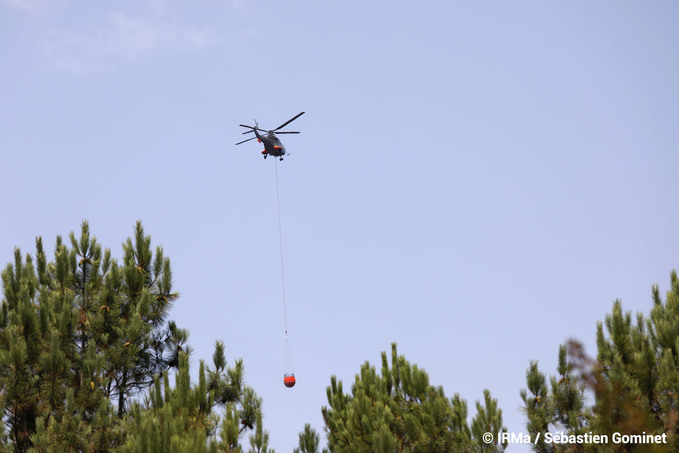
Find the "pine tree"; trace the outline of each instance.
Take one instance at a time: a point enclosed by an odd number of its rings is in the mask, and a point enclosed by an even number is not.
[[[256,416],[255,432],[249,436],[251,448],[247,453],[275,453],[275,450],[268,448],[269,434],[263,429],[262,416],[262,412],[258,408]]]
[[[312,428],[310,424],[305,424],[304,430],[299,434],[299,447],[293,450],[294,453],[319,453],[320,437],[318,433]],[[328,451],[324,448],[323,451],[325,453]]]
[[[227,367],[223,342],[217,341],[213,358],[214,369],[210,369],[201,360],[198,377],[198,384],[192,386],[190,381],[188,355],[182,352],[179,356],[179,365],[175,380],[175,389],[171,388],[167,372],[154,379],[154,385],[143,403],[135,403],[126,418],[129,423],[129,428],[126,433],[126,444],[118,451],[122,453],[185,452],[244,452],[240,441],[248,431],[252,453],[275,453],[268,445],[269,433],[263,429],[261,405],[263,400],[242,381],[243,369],[242,360],[237,360],[234,367]],[[221,422],[215,407],[225,409]]]
[[[136,224],[133,237],[123,245],[124,257],[122,265],[112,258],[110,250],[101,247],[90,233],[88,222],[82,222],[80,237],[70,234],[70,248],[58,235],[52,261],[48,263],[41,238],[36,239],[35,265],[30,253],[23,257],[19,249],[15,249],[14,260],[2,271],[3,298],[0,305],[0,403],[4,421],[8,428],[9,442],[17,452],[26,452],[33,444],[38,451],[47,451],[48,446],[59,451],[108,451],[121,440],[120,418],[125,414],[129,398],[152,384],[154,376],[177,364],[179,352],[185,350],[188,333],[166,319],[172,303],[179,295],[172,291],[172,276],[170,262],[159,246],[152,252],[150,237],[145,235],[140,221]]]
[[[41,237],[36,240],[36,265],[31,255],[24,256],[15,249],[14,260],[2,273],[3,299],[0,305],[0,407],[4,424],[0,422],[0,452],[56,452],[69,451],[92,452],[136,452],[169,451],[242,452],[241,440],[248,434],[253,453],[275,453],[268,446],[269,433],[263,429],[261,406],[263,401],[243,380],[244,369],[242,360],[236,360],[233,366],[227,366],[223,342],[216,342],[211,368],[201,361],[197,386],[190,383],[188,333],[166,319],[171,305],[179,296],[172,288],[171,266],[161,247],[151,248],[151,241],[138,221],[133,236],[123,244],[124,257],[121,265],[90,234],[87,222],[82,222],[80,238],[70,233],[70,248],[57,236],[53,262],[47,262]],[[176,367],[175,388],[169,386],[168,371]],[[145,395],[144,401],[128,402],[135,396]],[[224,409],[221,421],[216,408]]]
[[[398,451],[427,452],[504,451],[506,445],[486,444],[482,438],[484,432],[493,432],[497,443],[497,433],[506,429],[502,424],[501,410],[497,408],[497,401],[492,399],[488,391],[484,392],[484,404],[477,402],[477,416],[473,419],[471,430],[468,424],[466,402],[456,395],[450,400],[444,395],[443,388],[430,385],[427,373],[416,365],[412,365],[402,356],[398,356],[396,344],[392,344],[390,367],[386,352],[382,352],[382,369],[380,374],[367,362],[363,365],[352,386],[352,396],[344,393],[342,383],[332,376],[330,385],[327,389],[328,406],[322,409],[329,450],[336,453],[361,451],[390,452]]]
[[[167,371],[162,376],[163,385],[159,376],[155,378],[153,387],[145,403],[134,403],[128,416],[131,428],[126,443],[119,451],[124,452],[169,453],[174,452],[217,452],[217,445],[215,440],[208,445],[208,438],[215,433],[218,419],[212,412],[212,395],[206,391],[204,366],[201,361],[199,375],[199,385],[192,388],[190,383],[188,357],[184,352],[179,355],[179,368],[175,378],[176,385],[173,390],[170,386]]]
[[[491,452],[504,451],[506,444],[497,444],[497,440],[501,432],[505,432],[508,430],[503,426],[502,417],[502,412],[497,405],[497,400],[492,398],[489,390],[484,390],[484,402],[483,406],[478,400],[476,404],[477,413],[472,422],[471,429],[472,437],[476,442],[479,447],[479,452]],[[488,433],[492,434],[492,439],[496,440],[495,443],[484,443],[483,436]]]
[[[638,313],[634,318],[630,312],[624,312],[620,300],[614,301],[612,311],[603,322],[597,323],[597,360],[588,357],[580,343],[573,341],[560,347],[557,375],[550,378],[551,388],[547,389],[545,375],[538,370],[537,363],[531,363],[527,375],[528,389],[521,392],[528,421],[527,426],[532,435],[557,430],[576,435],[590,432],[612,437],[614,433],[627,434],[666,434],[667,443],[638,446],[609,443],[605,445],[583,444],[557,447],[539,442],[534,448],[537,452],[571,451],[641,451],[666,452],[679,450],[679,366],[679,280],[674,270],[671,274],[671,287],[663,304],[656,284],[652,290],[653,307],[648,317]],[[584,404],[585,391],[593,392],[594,404],[590,407]]]

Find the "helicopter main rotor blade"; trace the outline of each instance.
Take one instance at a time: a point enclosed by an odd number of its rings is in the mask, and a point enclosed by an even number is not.
[[[278,131],[280,132],[276,132],[276,134],[298,134],[301,132],[295,131],[297,132],[289,131]]]
[[[288,124],[295,120],[299,117],[305,113],[306,112],[302,112],[300,113],[294,117],[273,130],[274,131],[276,131],[284,127]]]
[[[239,126],[250,129],[252,129],[252,130],[256,129],[260,131],[267,132],[267,131],[262,129],[257,126],[252,126],[241,124],[239,124]]]
[[[270,132],[259,128],[252,128],[251,130],[241,133],[244,135],[249,133],[253,133],[255,129],[261,132],[267,133]]]
[[[257,137],[254,137],[247,139],[237,143],[234,145],[239,145],[241,144],[255,139]]]

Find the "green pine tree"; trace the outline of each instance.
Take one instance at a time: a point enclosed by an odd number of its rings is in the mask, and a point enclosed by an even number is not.
[[[199,373],[199,385],[192,388],[190,383],[188,357],[184,352],[179,355],[179,368],[175,378],[175,389],[170,388],[167,371],[163,374],[162,381],[159,377],[155,378],[153,388],[145,402],[133,404],[128,416],[130,428],[126,443],[119,451],[124,452],[195,452],[217,452],[217,441],[208,442],[208,438],[214,434],[217,426],[218,418],[212,411],[212,394],[208,393],[205,383],[205,371],[202,361]]]
[[[293,450],[294,453],[319,453],[320,441],[320,435],[312,428],[310,424],[305,424],[304,430],[299,434],[299,447]],[[324,448],[323,451],[325,453],[328,451]]]
[[[382,352],[382,369],[380,375],[367,361],[362,367],[354,382],[351,395],[344,394],[342,382],[331,376],[331,384],[327,389],[328,406],[322,409],[329,451],[338,453],[362,451],[385,452],[439,452],[504,451],[506,445],[497,444],[497,433],[507,430],[502,424],[501,411],[488,391],[484,392],[484,404],[477,402],[477,414],[470,427],[467,421],[467,403],[456,395],[450,400],[444,395],[443,388],[430,385],[427,373],[416,365],[411,365],[404,357],[398,355],[396,345],[392,343],[391,366],[388,361],[386,352]],[[481,435],[486,432],[493,432],[495,441],[489,445],[484,442]]]
[[[484,402],[483,406],[478,400],[476,403],[477,414],[472,421],[471,428],[472,438],[478,446],[480,452],[500,452],[505,450],[507,442],[498,444],[497,441],[501,432],[507,432],[507,428],[503,426],[502,415],[502,411],[498,408],[497,401],[492,398],[489,390],[484,390]],[[484,443],[483,436],[489,432],[495,441],[494,443]]]
[[[179,354],[179,366],[175,379],[175,389],[170,387],[167,371],[161,378],[157,376],[146,400],[142,403],[135,403],[126,418],[129,423],[124,446],[120,449],[120,453],[133,452],[149,453],[158,452],[243,452],[241,441],[246,433],[250,433],[251,453],[275,453],[268,445],[269,433],[263,429],[261,408],[262,400],[254,391],[243,382],[243,366],[241,360],[237,360],[233,368],[226,365],[223,342],[217,341],[213,358],[213,370],[200,361],[198,384],[192,386],[190,381],[188,355],[184,353]],[[221,423],[216,407],[225,410]]]
[[[248,434],[253,453],[275,453],[268,446],[269,433],[263,429],[261,406],[263,400],[243,381],[244,369],[242,360],[236,360],[233,366],[227,366],[223,342],[216,342],[211,368],[200,362],[198,385],[192,385],[189,376],[188,333],[167,320],[169,309],[178,296],[172,289],[171,266],[161,247],[151,248],[151,241],[138,221],[133,236],[123,244],[124,257],[120,265],[91,235],[87,222],[82,222],[80,238],[70,233],[70,248],[57,236],[53,261],[48,263],[41,238],[37,238],[35,259],[16,250],[13,262],[2,272],[3,298],[0,304],[0,408],[3,412],[0,427],[0,452],[132,452],[172,451],[242,452],[241,440]],[[169,386],[168,371],[176,367],[175,388]],[[144,400],[128,403],[133,396],[145,396]],[[216,410],[223,409],[223,418]]]
[[[527,375],[527,389],[520,391],[528,421],[528,430],[535,436],[538,432],[561,431],[574,435],[588,433],[607,435],[611,439],[614,433],[627,434],[666,434],[667,443],[639,445],[614,444],[611,440],[607,445],[588,444],[578,445],[549,445],[539,442],[533,449],[539,452],[583,451],[600,452],[636,451],[661,452],[679,451],[679,361],[679,280],[674,270],[671,274],[671,287],[663,303],[656,284],[652,290],[653,307],[649,316],[624,312],[620,301],[616,300],[604,323],[597,323],[597,360],[587,357],[580,343],[573,341],[560,347],[557,375],[550,378],[550,388],[546,383],[547,379],[535,362],[531,362]],[[585,405],[585,391],[591,391],[595,400],[591,406]]]
[[[179,352],[185,350],[188,333],[166,320],[172,303],[179,295],[172,290],[171,266],[161,247],[152,250],[150,237],[146,235],[140,222],[136,224],[133,237],[123,245],[124,257],[122,265],[112,258],[110,250],[102,248],[91,234],[87,222],[82,222],[79,238],[71,232],[68,246],[61,237],[57,237],[53,260],[48,262],[41,237],[36,239],[35,263],[32,255],[23,256],[19,249],[15,249],[14,260],[2,271],[3,298],[0,306],[0,404],[9,439],[8,443],[16,452],[26,452],[33,446],[39,451],[108,451],[122,440],[120,418],[126,413],[128,398],[151,386],[154,376],[177,364]]]
[[[249,436],[251,448],[247,453],[275,453],[275,450],[268,448],[269,435],[268,432],[263,429],[262,416],[261,409],[258,409],[256,415],[255,432]]]

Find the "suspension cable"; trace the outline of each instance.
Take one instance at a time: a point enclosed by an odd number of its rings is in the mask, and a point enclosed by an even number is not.
[[[281,265],[281,278],[284,314],[284,320],[285,336],[286,342],[288,337],[287,316],[286,296],[285,287],[284,262],[283,256],[282,235],[281,217],[280,210],[279,182],[278,177],[277,165],[278,159],[274,159],[275,163],[276,186],[277,208],[278,216],[279,238],[280,259]]]

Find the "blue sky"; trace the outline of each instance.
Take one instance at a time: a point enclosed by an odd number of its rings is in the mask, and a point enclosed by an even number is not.
[[[173,263],[175,287],[181,294],[170,316],[191,332],[194,369],[200,358],[209,359],[215,340],[225,341],[228,359],[244,358],[247,380],[264,399],[265,426],[277,451],[291,451],[305,422],[322,431],[321,409],[331,374],[350,384],[363,361],[379,362],[379,354],[395,341],[406,358],[429,371],[431,382],[467,399],[471,409],[486,387],[498,401],[510,432],[522,432],[525,423],[519,396],[530,360],[538,360],[543,371],[554,372],[559,344],[574,336],[595,355],[595,327],[619,297],[627,310],[648,312],[652,283],[666,290],[671,270],[677,268],[676,170],[679,166],[679,39],[677,2],[470,2],[322,2],[237,0],[88,2],[69,0],[0,0],[0,188],[3,194],[0,253],[9,262],[14,246],[33,252],[35,236],[42,235],[52,248],[56,234],[66,235],[87,218],[97,239],[118,257],[138,218]],[[291,156],[278,165],[291,353],[298,384],[293,390],[284,389],[283,321],[273,160],[262,160],[258,143],[232,145],[242,139],[239,122],[274,127],[303,110],[307,113],[289,126],[302,134],[282,137]]]

